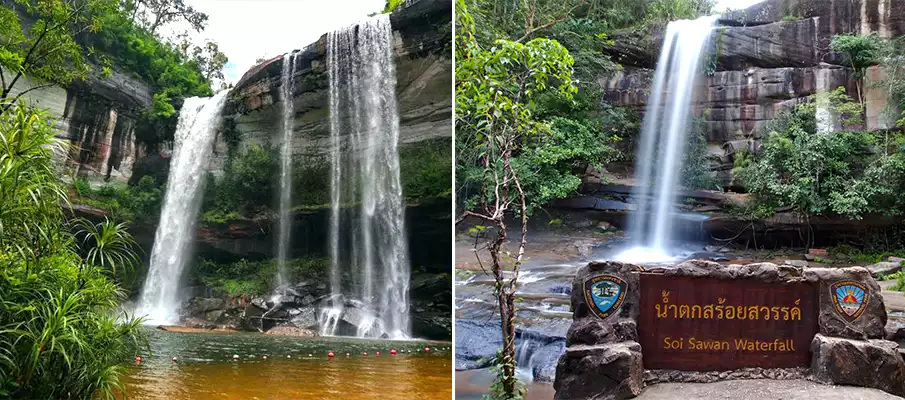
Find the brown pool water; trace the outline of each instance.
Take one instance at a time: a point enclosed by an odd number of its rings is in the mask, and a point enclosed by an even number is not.
[[[152,355],[145,355],[140,366],[132,366],[123,379],[129,399],[309,399],[338,398],[344,400],[371,399],[449,399],[452,395],[452,353],[450,343],[440,342],[367,340],[344,338],[302,338],[274,337],[257,334],[210,334],[166,332],[150,330]],[[326,356],[331,350],[337,355],[332,360]],[[393,357],[390,352],[394,347],[399,353]],[[430,353],[424,353],[424,347],[431,347]],[[174,355],[178,361],[172,362]]]

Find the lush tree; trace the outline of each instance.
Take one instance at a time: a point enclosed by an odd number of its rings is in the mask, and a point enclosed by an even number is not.
[[[187,33],[183,33],[177,36],[179,43],[178,47],[183,57],[187,60],[193,60],[206,80],[213,83],[224,81],[223,69],[224,65],[228,62],[228,57],[219,50],[219,46],[216,42],[209,40],[201,46],[193,44],[189,38]]]
[[[77,36],[87,32],[98,32],[102,24],[98,16],[115,10],[115,0],[50,0],[40,1],[18,0],[4,0],[0,12],[0,37],[3,43],[0,49],[0,112],[5,112],[21,97],[31,91],[57,84],[65,85],[76,79],[84,78],[90,69],[86,59],[86,52],[76,40]],[[25,75],[45,82],[31,88],[20,91],[14,97],[13,90]]]
[[[457,2],[456,71],[457,170],[461,172],[460,188],[474,188],[466,197],[463,213],[457,220],[457,225],[469,217],[476,218],[489,225],[492,232],[485,245],[490,257],[489,266],[496,282],[494,287],[500,311],[503,345],[497,361],[498,378],[494,386],[495,397],[506,399],[521,398],[523,392],[515,375],[515,292],[519,269],[525,253],[529,202],[521,178],[534,166],[515,162],[515,158],[531,137],[551,134],[551,123],[534,118],[534,97],[552,89],[567,97],[576,91],[571,81],[573,60],[566,49],[556,41],[540,38],[523,43],[507,40],[498,40],[488,48],[482,47],[474,36],[474,24],[464,0]],[[520,216],[521,238],[515,253],[504,250],[507,233],[505,219],[510,212]],[[536,153],[530,158],[543,160],[554,165],[563,160],[562,154]],[[503,273],[510,268],[511,274]],[[560,151],[569,151],[561,146]]]
[[[181,21],[189,24],[197,32],[204,30],[206,22],[208,18],[207,14],[198,11],[188,5],[182,0],[122,0],[122,8],[130,14],[130,20],[153,34],[157,33],[158,29],[168,24]]]
[[[864,89],[862,81],[868,67],[878,64],[879,60],[882,40],[874,33],[867,35],[837,35],[832,38],[830,45],[830,49],[834,52],[838,53],[842,58],[844,63],[851,68],[853,72],[853,76],[857,89],[858,100],[863,110],[864,106]]]

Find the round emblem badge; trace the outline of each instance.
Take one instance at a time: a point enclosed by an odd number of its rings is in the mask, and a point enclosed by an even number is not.
[[[627,292],[627,285],[624,280],[612,275],[599,275],[586,280],[584,285],[586,302],[593,313],[599,317],[604,319],[617,312],[623,303]]]

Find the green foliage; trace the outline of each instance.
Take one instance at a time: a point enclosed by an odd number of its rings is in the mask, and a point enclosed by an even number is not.
[[[484,400],[523,400],[528,388],[514,376],[507,376],[505,370],[515,370],[517,367],[517,363],[512,357],[505,355],[502,351],[498,350],[496,357],[491,360],[491,373],[496,377],[490,387],[491,394],[484,395]],[[503,382],[508,380],[512,380],[516,389],[514,392],[510,392],[505,389]]]
[[[694,118],[692,123],[682,165],[681,178],[682,176],[682,186],[687,189],[714,189],[717,185],[717,181],[711,169],[708,156],[707,141],[707,137],[705,133],[705,118]]]
[[[833,259],[844,263],[861,264],[872,264],[884,261],[890,256],[902,256],[905,252],[905,248],[891,248],[884,245],[880,245],[876,239],[871,243],[859,244],[857,247],[850,244],[843,244],[827,249],[828,255]],[[901,243],[894,243],[895,246],[901,246]]]
[[[55,157],[66,153],[64,142],[56,138],[56,133],[51,125],[44,120],[44,113],[30,109],[18,101],[7,113],[0,114],[0,252],[14,252],[25,258],[35,260],[58,249],[62,241],[61,234],[62,212],[59,204],[68,204],[68,196],[61,186],[52,161]]]
[[[191,270],[196,279],[218,292],[230,295],[259,295],[268,293],[273,286],[271,281],[276,277],[277,263],[274,259],[258,261],[251,261],[243,259],[232,263],[222,264],[209,260],[202,260]],[[330,264],[328,259],[322,258],[299,258],[287,261],[287,273],[289,281],[299,281],[320,279],[326,275]]]
[[[396,10],[397,7],[404,3],[404,0],[387,0],[385,6],[385,7],[382,12],[383,13],[391,13]]]
[[[574,179],[562,182],[563,168],[568,168],[571,156],[594,153],[586,147],[596,148],[596,143],[589,143],[590,132],[584,127],[573,124],[566,120],[559,120],[555,127],[553,123],[536,119],[534,97],[548,91],[557,91],[568,98],[577,90],[571,83],[571,68],[574,62],[568,51],[557,42],[549,39],[534,39],[525,44],[500,39],[489,49],[482,48],[470,34],[469,27],[457,36],[456,94],[457,130],[456,138],[458,186],[466,190],[464,197],[467,209],[486,202],[492,202],[491,192],[471,193],[467,189],[499,185],[499,178],[515,171],[524,178],[524,190],[533,207],[578,186]],[[510,160],[511,152],[504,147],[519,149],[520,153]],[[539,168],[531,162],[540,162],[549,168]],[[509,196],[519,196],[513,189]]]
[[[114,398],[114,393],[123,391],[118,377],[125,371],[122,363],[147,345],[139,326],[140,321],[121,312],[120,305],[126,294],[114,281],[111,272],[124,268],[135,258],[123,244],[129,236],[118,225],[104,226],[80,249],[65,226],[61,205],[68,204],[67,195],[53,167],[54,151],[60,148],[51,126],[43,120],[43,114],[17,103],[6,113],[0,114],[0,254],[0,391],[6,399],[59,399]]]
[[[883,110],[884,116],[895,123],[898,127],[905,127],[905,57],[901,57],[905,52],[905,36],[893,39],[884,39],[881,46],[878,59],[885,75],[883,79],[872,83],[872,86],[882,88],[887,93],[889,102]]]
[[[609,144],[619,140],[619,136],[609,137],[602,137],[598,131],[574,120],[556,117],[549,122],[549,129],[546,134],[533,136],[525,139],[522,152],[512,160],[512,164],[519,173],[528,203],[528,212],[553,200],[566,197],[576,192],[581,181],[580,177],[588,165],[599,167],[617,159],[619,155]]]
[[[416,202],[438,197],[449,197],[451,193],[450,182],[452,182],[452,142],[447,139],[435,139],[401,147],[399,156],[400,162],[400,171],[403,194],[408,202]],[[329,189],[325,187],[322,192],[327,193]],[[320,163],[325,167],[328,163]]]
[[[790,207],[799,213],[812,215],[835,213],[858,219],[869,213],[900,214],[905,204],[898,192],[905,182],[905,154],[873,154],[872,150],[878,141],[872,133],[844,131],[818,135],[815,119],[815,102],[801,105],[775,122],[758,155],[737,157],[733,173],[749,191],[757,196],[758,202],[769,207]],[[846,124],[861,117],[852,108],[853,103],[839,90],[828,95],[824,101],[834,113],[841,115]]]
[[[102,209],[109,215],[117,219],[125,221],[151,221],[159,216],[161,204],[164,195],[162,185],[156,182],[152,176],[146,175],[141,178],[136,185],[132,186],[116,183],[108,183],[94,190],[88,181],[83,179],[75,180],[74,187],[79,197],[74,201]]]
[[[85,253],[83,258],[86,263],[110,270],[115,277],[122,272],[130,273],[139,261],[135,248],[138,247],[132,235],[128,232],[126,223],[117,223],[105,217],[104,221],[95,224],[85,219],[79,219],[74,222],[80,228],[75,237],[81,239],[80,247]]]
[[[274,178],[279,176],[279,154],[275,149],[255,144],[250,146],[243,152],[230,159],[221,178],[217,179],[209,172],[205,184],[202,209],[203,211],[202,220],[209,222],[215,222],[221,220],[223,216],[235,213],[246,216],[250,216],[269,211],[275,191]]]
[[[712,0],[657,0],[650,3],[647,13],[647,22],[664,23],[671,21],[682,19],[694,19],[700,16],[710,14],[716,2]]]
[[[864,77],[865,70],[869,67],[877,64],[880,52],[881,40],[877,34],[873,33],[868,35],[835,35],[832,39],[830,45],[830,49],[838,54],[842,57],[845,64],[851,67],[854,72],[854,79],[859,80]]]
[[[13,89],[23,76],[27,75],[50,84],[66,85],[77,79],[86,77],[90,68],[86,59],[86,53],[76,41],[76,36],[86,33],[97,32],[104,22],[97,17],[115,8],[116,0],[88,0],[84,1],[64,0],[51,0],[39,1],[17,0],[5,4],[0,10],[0,36],[6,41],[0,48],[0,65],[12,75],[3,79],[0,89],[0,104],[4,113],[26,90],[11,98]]]

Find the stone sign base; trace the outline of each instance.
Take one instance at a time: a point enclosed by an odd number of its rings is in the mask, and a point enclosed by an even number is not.
[[[885,339],[886,314],[879,286],[866,268],[804,268],[766,263],[724,266],[714,262],[693,260],[673,266],[646,270],[639,266],[617,262],[593,262],[579,270],[574,280],[571,298],[573,321],[566,338],[567,349],[558,362],[554,384],[557,399],[627,399],[640,395],[646,385],[665,382],[711,382],[730,379],[807,379],[829,385],[849,385],[875,388],[900,396],[905,396],[905,364],[896,343]],[[778,352],[793,352],[805,357],[790,358],[802,363],[791,368],[762,368],[757,364]],[[676,289],[656,287],[641,288],[640,274],[661,274],[665,277],[675,277]],[[657,364],[676,362],[670,369],[647,369],[642,343],[658,343],[646,351],[656,355]],[[700,359],[702,364],[732,366],[721,370],[696,372],[688,360]],[[651,296],[662,292],[654,311],[648,298],[642,319],[641,293]],[[769,335],[775,325],[775,340],[759,336],[755,346],[744,335]],[[791,288],[803,294],[794,305],[786,304]],[[670,279],[645,279],[669,287]],[[780,295],[774,296],[763,284],[775,285]],[[801,336],[802,331],[814,335],[809,343]],[[723,328],[719,333],[708,328],[717,325]],[[690,285],[685,278],[700,278]]]

